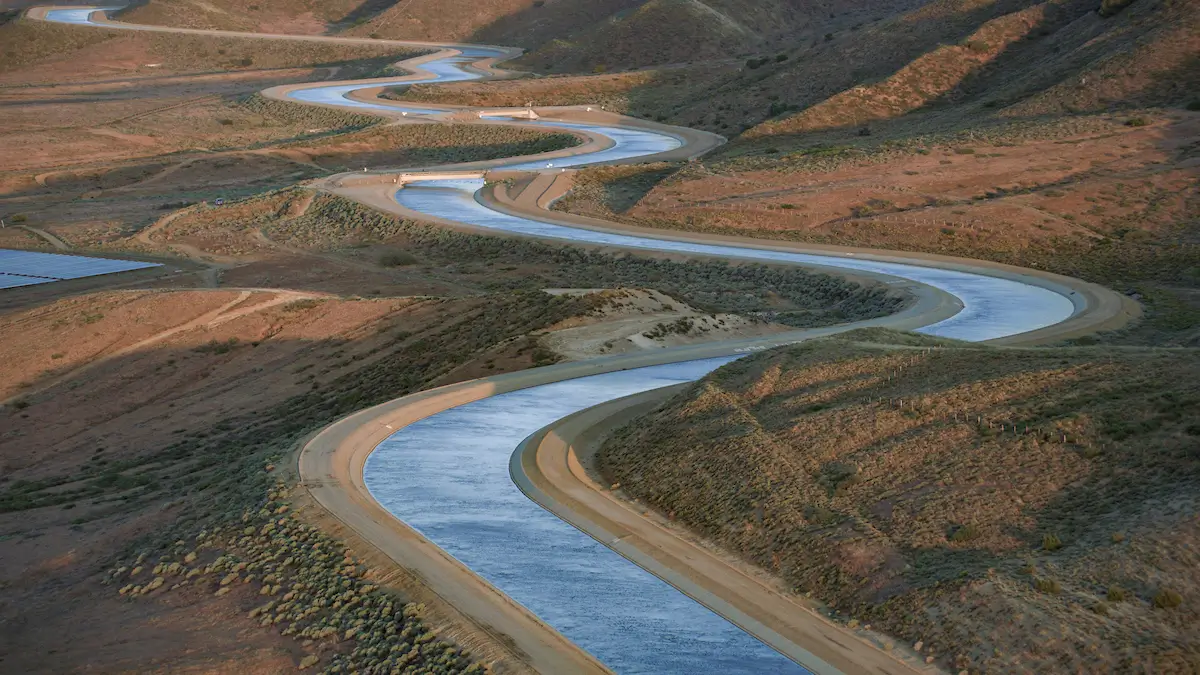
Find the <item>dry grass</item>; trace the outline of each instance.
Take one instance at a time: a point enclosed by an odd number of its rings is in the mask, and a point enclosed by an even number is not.
[[[338,197],[290,189],[219,207],[199,208],[177,219],[155,237],[165,244],[181,242],[224,255],[255,257],[272,252],[255,233],[260,232],[294,250],[333,253],[341,260],[404,280],[408,284],[425,284],[467,294],[548,288],[655,288],[708,313],[736,313],[762,320],[797,326],[826,325],[888,314],[906,302],[881,286],[863,286],[835,277],[797,269],[747,265],[733,266],[716,263],[583,250],[525,239],[470,234],[395,218]],[[407,264],[399,266],[381,263],[387,256],[401,256]]]
[[[364,65],[349,70],[364,73],[419,53],[419,51],[369,45],[354,45],[171,34],[67,25],[28,20],[22,20],[0,26],[0,40],[5,58],[0,63],[0,74],[101,51],[137,52],[143,63],[158,63],[159,72],[193,72],[217,69],[237,71],[252,68],[284,68],[311,65],[330,65],[362,60]]]
[[[774,351],[728,365],[620,433],[602,449],[602,471],[627,493],[780,578],[797,593],[812,593],[843,619],[854,618],[921,647],[949,669],[988,672],[1125,672],[1142,667],[1164,672],[1188,672],[1200,663],[1196,650],[1199,591],[1194,573],[1200,485],[1195,453],[1200,437],[1200,360],[1191,352],[1100,349],[994,350],[904,338],[904,348],[888,333],[871,332]],[[1120,600],[1097,613],[1098,602]]]
[[[344,546],[292,520],[276,468],[307,434],[352,411],[420,389],[532,366],[540,354],[529,334],[591,310],[594,299],[516,292],[456,299],[319,299],[277,304],[234,317],[271,299],[271,293],[255,293],[226,311],[228,320],[207,323],[71,376],[74,368],[238,298],[234,291],[207,293],[108,293],[80,297],[5,316],[0,329],[5,356],[34,369],[7,373],[0,388],[12,390],[19,376],[35,386],[58,374],[65,378],[0,410],[6,432],[0,483],[0,528],[5,540],[5,662],[20,672],[67,672],[77,668],[254,671],[255,650],[281,650],[280,673],[313,654],[323,670],[333,663],[360,670],[386,661],[389,669],[405,662],[423,664],[433,672],[475,672],[461,650],[448,650],[403,604],[420,583],[390,574],[384,581],[400,582],[400,596],[383,594],[363,577],[366,570],[344,555]],[[61,634],[102,641],[149,624],[165,644],[101,651],[61,647]],[[241,627],[227,662],[215,664],[210,637],[249,613],[254,620]],[[88,609],[80,605],[126,608],[105,621],[67,627]],[[193,615],[203,600],[211,615]],[[228,604],[211,607],[211,601],[227,596]]]
[[[599,106],[609,111],[661,120],[667,120],[683,101],[688,101],[736,74],[736,67],[728,65],[706,65],[704,66],[669,68],[612,74],[510,80],[475,84],[418,85],[389,92],[385,97],[403,100],[458,105],[520,107],[532,101],[535,106],[581,105]]]
[[[575,146],[580,143],[579,138],[571,134],[497,125],[441,124],[410,124],[378,128],[352,135],[326,139],[317,143],[301,142],[291,144],[286,147],[302,152],[314,162],[333,171],[341,171],[364,166],[415,167],[488,160],[549,152]]]
[[[1149,330],[1108,339],[1161,344],[1196,345],[1200,335],[1186,318],[1198,308],[1192,290],[1200,283],[1200,250],[1197,246],[1197,183],[1192,169],[1200,117],[1156,109],[1148,126],[1125,126],[1126,116],[1076,118],[1033,125],[997,126],[955,134],[889,135],[887,129],[845,145],[815,145],[799,150],[760,155],[738,147],[664,177],[653,170],[586,169],[579,174],[579,190],[559,203],[560,208],[645,226],[820,243],[915,251],[984,259],[1047,270],[1106,284],[1152,302]]]
[[[598,167],[582,170],[575,179],[571,192],[554,204],[554,209],[603,218],[609,218],[627,211],[634,206],[659,183],[670,176],[679,168],[675,165],[660,163],[639,165]]]

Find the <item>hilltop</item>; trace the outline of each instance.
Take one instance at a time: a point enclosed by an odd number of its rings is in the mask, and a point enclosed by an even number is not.
[[[613,435],[598,454],[605,484],[778,579],[788,590],[826,602],[834,618],[888,633],[955,672],[1128,672],[1135,669],[1188,673],[1200,664],[1196,635],[1200,592],[1195,580],[1200,473],[1195,453],[1200,437],[1200,361],[1193,352],[1098,348],[1016,350],[980,347],[882,331],[860,331],[755,355],[727,365]]]

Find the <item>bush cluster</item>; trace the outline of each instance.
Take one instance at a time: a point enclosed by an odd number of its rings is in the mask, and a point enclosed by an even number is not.
[[[289,489],[279,484],[254,508],[247,508],[237,520],[200,531],[195,536],[176,541],[164,551],[146,552],[127,565],[109,569],[105,583],[120,586],[119,594],[129,597],[160,595],[188,587],[218,596],[232,593],[260,595],[262,602],[247,614],[261,625],[306,642],[308,652],[300,661],[300,670],[318,667],[325,673],[373,672],[472,675],[488,672],[485,666],[473,662],[461,648],[440,639],[422,621],[423,606],[410,603],[364,579],[365,567],[345,546],[293,517],[286,502]]]

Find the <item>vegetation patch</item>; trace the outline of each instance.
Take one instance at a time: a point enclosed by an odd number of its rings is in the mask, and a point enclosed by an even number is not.
[[[744,314],[793,326],[804,327],[850,321],[891,314],[906,301],[881,286],[864,286],[835,277],[791,267],[773,267],[753,264],[737,265],[705,260],[678,261],[628,254],[611,254],[517,238],[472,234],[397,218],[332,195],[318,195],[303,217],[280,221],[272,211],[259,216],[272,237],[306,248],[328,249],[353,243],[376,242],[402,249],[419,260],[431,274],[436,270],[459,283],[469,280],[488,291],[547,288],[599,288],[638,287],[653,288],[684,301],[703,312]],[[495,272],[524,270],[520,275],[499,275]]]
[[[1200,357],[1191,351],[1111,348],[996,349],[874,330],[853,332],[747,357],[723,367],[659,408],[614,434],[598,454],[603,481],[781,579],[791,590],[825,601],[832,617],[869,624],[923,649],[949,669],[975,672],[1052,671],[1067,659],[1090,672],[1129,670],[1135,662],[1183,670],[1198,660],[1195,559],[1200,533],[1200,471],[1189,421],[1200,414]]]

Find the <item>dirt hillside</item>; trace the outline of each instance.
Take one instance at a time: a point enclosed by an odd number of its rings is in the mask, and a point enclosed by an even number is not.
[[[1196,569],[1199,508],[1200,362],[1192,352],[1096,348],[1012,350],[982,348],[883,332],[858,332],[754,356],[728,365],[616,434],[600,451],[600,470],[621,492],[780,579],[786,587],[829,604],[833,616],[891,634],[952,670],[975,672],[1192,672],[1199,666]]]
[[[0,317],[2,357],[15,366],[0,377],[0,391],[17,394],[1,411],[4,453],[0,457],[0,588],[0,663],[6,672],[202,672],[285,673],[319,661],[322,668],[408,663],[441,673],[472,672],[472,660],[510,659],[491,639],[439,612],[405,604],[423,601],[421,583],[390,571],[384,578],[345,551],[345,545],[313,530],[289,511],[297,505],[281,475],[287,454],[301,437],[344,414],[405,393],[490,373],[519,369],[550,357],[528,333],[590,310],[592,299],[531,292],[453,300],[404,298],[351,300],[266,291],[143,291],[87,295]],[[367,648],[385,635],[400,651],[381,654]],[[470,659],[444,640],[473,649]],[[333,589],[343,598],[331,608]],[[376,588],[391,579],[391,592]]]

